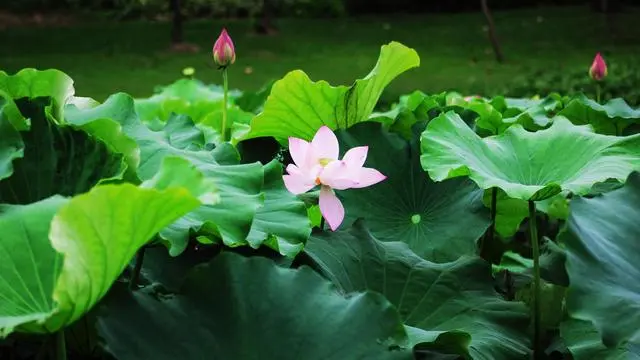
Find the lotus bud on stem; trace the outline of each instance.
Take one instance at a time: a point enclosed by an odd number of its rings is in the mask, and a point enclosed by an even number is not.
[[[599,104],[601,100],[601,89],[600,82],[607,76],[608,72],[606,63],[600,53],[598,52],[595,57],[591,66],[589,70],[589,75],[592,79],[596,81],[596,99]]]
[[[222,141],[226,141],[227,116],[228,96],[228,80],[227,67],[235,62],[236,58],[235,50],[233,42],[224,27],[214,45],[212,51],[214,61],[218,68],[222,70],[223,82],[223,116],[221,129]]]

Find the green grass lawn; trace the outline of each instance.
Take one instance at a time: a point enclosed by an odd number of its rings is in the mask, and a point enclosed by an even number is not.
[[[502,90],[515,77],[535,69],[547,68],[551,71],[576,68],[585,70],[585,76],[596,51],[602,51],[608,60],[640,63],[640,28],[637,23],[640,9],[613,15],[610,23],[613,31],[607,31],[603,17],[582,8],[542,8],[494,13],[498,33],[508,62],[503,65],[496,64],[486,34],[483,30],[484,20],[482,13],[403,15],[341,19],[282,19],[278,21],[280,32],[277,36],[259,36],[252,33],[247,20],[200,20],[188,22],[185,31],[186,40],[202,47],[199,54],[172,53],[168,50],[169,24],[143,21],[116,23],[93,21],[67,28],[12,28],[0,32],[0,69],[12,73],[24,67],[59,68],[75,78],[77,94],[103,100],[111,93],[122,91],[138,96],[148,96],[156,85],[169,83],[181,75],[182,67],[193,66],[197,71],[196,77],[209,82],[220,82],[220,76],[213,66],[210,49],[222,26],[227,26],[236,45],[237,61],[230,71],[230,87],[246,90],[259,89],[268,79],[279,78],[292,69],[303,69],[315,80],[324,79],[334,84],[347,84],[367,74],[375,62],[381,45],[394,39],[416,49],[421,57],[421,67],[404,74],[393,82],[387,96],[393,96],[416,89],[432,92],[454,89],[466,93],[493,94]],[[253,69],[252,74],[244,74],[246,66]]]

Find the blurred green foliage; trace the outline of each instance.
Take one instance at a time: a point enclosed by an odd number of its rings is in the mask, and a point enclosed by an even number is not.
[[[184,23],[185,41],[200,47],[198,52],[176,52],[169,49],[171,23],[167,21],[118,21],[91,14],[77,16],[73,26],[15,26],[0,32],[0,68],[11,74],[25,67],[64,69],[77,81],[79,93],[103,101],[108,95],[120,90],[135,96],[144,96],[152,86],[172,82],[186,66],[196,69],[195,79],[220,83],[221,75],[214,65],[209,52],[222,26],[227,27],[236,45],[237,63],[229,69],[231,87],[246,91],[255,91],[271,80],[281,78],[292,69],[303,69],[313,80],[324,79],[333,84],[349,85],[353,79],[370,70],[374,63],[371,58],[378,50],[381,42],[398,41],[414,48],[421,55],[421,66],[405,76],[401,76],[388,87],[380,102],[383,108],[396,101],[399,95],[418,88],[427,93],[436,93],[455,90],[465,95],[493,96],[499,94],[512,96],[523,87],[523,80],[538,71],[551,77],[551,73],[571,72],[591,86],[587,72],[596,52],[602,52],[609,67],[609,75],[604,86],[618,78],[624,79],[634,75],[617,74],[616,64],[629,64],[624,71],[632,71],[631,65],[640,63],[638,48],[640,28],[636,26],[640,9],[612,14],[609,27],[602,16],[585,7],[541,8],[494,12],[495,19],[507,61],[503,64],[496,64],[484,27],[486,22],[481,13],[388,15],[330,19],[300,18],[281,18],[276,21],[278,32],[275,36],[257,36],[252,21],[219,17],[191,20]],[[544,93],[526,86],[526,94]],[[594,96],[593,88],[586,88],[585,93]],[[621,94],[631,104],[633,99]]]
[[[586,75],[587,71],[583,68],[559,70],[553,69],[539,69],[523,76],[518,77],[504,88],[504,93],[514,97],[531,97],[537,95],[543,97],[554,92],[558,92],[569,95],[580,93],[591,94],[595,97],[597,83]],[[601,101],[607,101],[614,98],[622,98],[632,105],[640,105],[640,72],[636,63],[626,62],[617,62],[609,61],[608,66],[608,76],[599,84],[601,88]]]

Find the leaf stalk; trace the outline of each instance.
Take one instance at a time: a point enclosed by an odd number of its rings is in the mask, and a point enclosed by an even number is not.
[[[494,186],[491,190],[491,194],[490,215],[491,222],[490,226],[484,236],[480,240],[479,249],[481,256],[483,256],[485,247],[488,242],[492,241],[495,236],[496,221],[497,213],[497,198],[498,188]]]
[[[147,245],[141,247],[136,254],[135,266],[131,275],[129,285],[129,289],[133,291],[137,289],[137,285],[139,280],[140,274],[144,259],[146,249]]]
[[[64,330],[63,328],[56,333],[55,350],[56,355],[55,358],[57,360],[67,360],[66,342]]]
[[[534,335],[533,336],[533,356],[535,360],[541,359],[542,354],[541,350],[541,321],[540,302],[541,298],[540,275],[540,251],[537,233],[536,210],[535,201],[529,200],[529,218],[530,240],[532,248],[534,280],[533,281],[533,291],[532,302]]]

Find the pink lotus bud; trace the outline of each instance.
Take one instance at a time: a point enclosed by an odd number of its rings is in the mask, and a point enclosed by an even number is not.
[[[236,58],[235,52],[234,45],[232,40],[228,34],[225,28],[223,28],[220,35],[216,41],[213,47],[213,57],[215,62],[219,67],[223,68],[229,65],[234,63]]]
[[[604,79],[607,75],[607,67],[605,62],[600,53],[597,53],[591,66],[589,70],[589,74],[591,78],[597,81]]]

